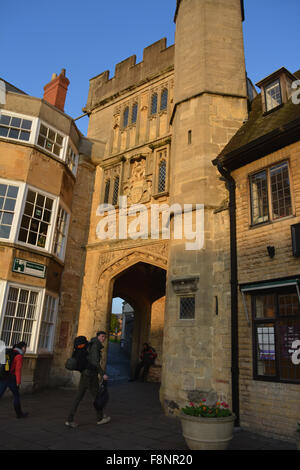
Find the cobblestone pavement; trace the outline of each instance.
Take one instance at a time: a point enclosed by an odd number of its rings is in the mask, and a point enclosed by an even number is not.
[[[22,396],[23,410],[29,412],[29,416],[25,419],[19,420],[15,418],[10,395],[0,400],[0,450],[43,450],[47,449],[70,450],[188,450],[181,433],[181,426],[179,420],[164,415],[159,402],[159,384],[136,382],[132,383],[115,381],[110,384],[109,389],[110,399],[105,413],[111,416],[111,422],[102,426],[97,426],[95,414],[88,393],[84,398],[77,412],[76,419],[79,425],[77,429],[70,429],[63,425],[76,390],[66,389],[49,390]],[[241,430],[236,430],[230,448],[232,450],[296,450],[294,442],[284,442],[266,438]]]
[[[116,345],[110,349],[110,355],[107,370],[110,374],[109,392],[110,398],[105,412],[111,417],[111,422],[102,426],[96,426],[96,416],[88,392],[80,405],[75,419],[79,426],[75,429],[67,428],[64,423],[75,394],[76,389],[64,388],[42,391],[31,394],[22,394],[22,400],[23,410],[29,412],[29,417],[19,420],[15,418],[12,402],[12,396],[8,394],[0,400],[0,450],[113,450],[184,451],[188,450],[181,432],[181,424],[177,418],[168,417],[163,414],[159,399],[159,384],[153,383],[132,382],[128,383],[129,366],[128,359],[119,357],[120,367],[117,367],[119,351]],[[279,441],[260,436],[240,429],[236,429],[229,450],[296,450],[296,445],[292,442]]]

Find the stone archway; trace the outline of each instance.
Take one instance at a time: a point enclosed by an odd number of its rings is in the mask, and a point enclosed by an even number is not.
[[[87,265],[92,268],[85,274],[83,285],[83,292],[78,329],[78,333],[90,337],[94,336],[97,330],[109,330],[112,298],[118,296],[129,302],[135,310],[139,313],[137,330],[134,343],[132,368],[137,359],[142,341],[151,340],[151,312],[152,304],[165,295],[165,282],[167,267],[167,244],[153,244],[147,249],[143,248],[128,250],[124,254],[124,250],[100,252],[96,254],[91,252],[86,255],[91,258],[89,263],[87,258]],[[145,271],[144,279],[153,280],[151,289],[147,288],[143,289],[141,284],[137,288],[137,283],[140,279],[141,270]],[[163,279],[164,289],[159,290],[158,278]],[[134,286],[130,289],[130,282],[135,278]],[[159,316],[156,306],[156,318]]]

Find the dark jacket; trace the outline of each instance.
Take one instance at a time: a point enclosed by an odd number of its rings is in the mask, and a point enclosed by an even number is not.
[[[87,375],[100,374],[102,378],[103,377],[104,373],[100,363],[102,358],[102,352],[103,346],[101,342],[99,341],[97,337],[91,339],[89,347],[88,357],[87,357],[89,364],[90,368],[84,371],[85,375]]]
[[[157,356],[155,349],[150,346],[148,346],[145,350],[143,349],[140,356],[141,361],[145,363],[149,363],[153,364]]]

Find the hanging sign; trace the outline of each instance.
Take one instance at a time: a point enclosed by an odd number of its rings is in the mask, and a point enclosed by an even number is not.
[[[14,261],[12,271],[14,272],[32,276],[41,278],[45,278],[46,268],[46,266],[41,264],[17,258],[15,258]]]

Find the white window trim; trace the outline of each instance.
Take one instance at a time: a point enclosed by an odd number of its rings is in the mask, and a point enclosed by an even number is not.
[[[2,305],[0,321],[0,330],[2,334],[3,325],[9,290],[10,287],[21,289],[26,289],[37,293],[38,295],[35,315],[37,315],[33,321],[33,325],[31,335],[31,344],[27,344],[27,353],[36,354],[37,337],[39,317],[41,313],[41,309],[43,304],[44,289],[38,288],[34,286],[30,285],[22,284],[7,281],[3,283],[5,284]]]
[[[0,332],[2,333],[4,319],[8,296],[10,286],[11,287],[20,289],[24,289],[36,292],[38,295],[36,307],[35,318],[33,321],[33,325],[31,335],[31,343],[27,347],[27,353],[32,354],[44,353],[52,354],[54,347],[54,341],[57,323],[58,309],[59,297],[57,293],[54,293],[44,288],[39,288],[31,285],[23,284],[7,281],[0,281]],[[42,322],[44,305],[46,294],[54,298],[55,298],[55,315],[49,347],[49,349],[39,349],[38,347],[40,336],[40,331]]]
[[[10,137],[1,137],[1,138],[10,140],[14,142],[19,142],[24,144],[30,144],[34,145],[36,140],[37,131],[38,123],[39,119],[36,117],[13,112],[5,109],[3,111],[2,109],[2,114],[7,115],[14,117],[16,117],[22,119],[26,119],[32,121],[32,126],[30,132],[30,139],[27,141]]]
[[[22,209],[22,205],[24,197],[24,193],[26,189],[26,183],[0,178],[0,184],[11,185],[16,186],[19,188],[14,211],[14,215],[12,224],[11,229],[10,236],[7,240],[7,238],[0,237],[0,240],[5,242],[9,242],[13,243],[16,239],[18,231],[19,222],[20,214]]]
[[[38,333],[36,336],[36,349],[37,353],[44,354],[48,353],[49,354],[53,353],[54,345],[54,341],[57,323],[58,309],[59,297],[57,293],[54,293],[46,289],[43,289],[43,300],[41,306],[39,318]],[[47,349],[43,348],[39,348],[39,344],[41,328],[42,323],[43,319],[44,307],[46,296],[47,295],[52,297],[55,299],[54,318],[52,331],[51,336],[49,342],[49,348]]]
[[[34,145],[56,158],[63,161],[64,163],[66,160],[66,156],[68,140],[68,136],[56,128],[51,125],[50,125],[45,121],[38,119],[38,124],[36,130],[35,136]],[[46,127],[59,134],[63,137],[62,147],[62,151],[60,156],[59,156],[43,147],[38,144],[38,139],[41,125],[43,125]]]
[[[17,227],[15,242],[19,245],[32,248],[42,252],[47,252],[52,253],[52,246],[54,234],[55,225],[58,209],[59,197],[35,187],[27,184],[25,193],[23,199]],[[34,245],[29,244],[18,240],[18,236],[20,228],[26,202],[28,191],[30,189],[40,194],[50,198],[53,200],[53,205],[51,215],[51,219],[49,225],[49,231],[47,235],[46,243],[45,248]]]
[[[52,240],[52,244],[51,253],[56,257],[62,261],[64,261],[66,252],[67,242],[69,229],[71,214],[69,210],[65,204],[63,200],[58,200],[58,203],[56,213],[55,221],[54,226],[55,224]],[[61,207],[67,214],[66,227],[66,231],[64,239],[63,247],[62,248],[62,252],[60,256],[55,253],[54,250],[54,241],[55,237],[56,225],[59,209]]]
[[[75,177],[76,177],[78,168],[79,160],[79,154],[75,146],[70,138],[71,137],[67,137],[66,148],[65,157],[65,161],[66,165]],[[74,169],[72,171],[70,168],[68,164],[67,163],[67,155],[69,145],[74,152],[76,156],[76,160]]]

